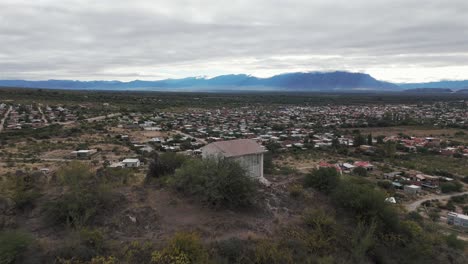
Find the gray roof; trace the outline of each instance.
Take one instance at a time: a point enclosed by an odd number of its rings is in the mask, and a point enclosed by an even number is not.
[[[202,148],[211,152],[216,152],[221,153],[225,157],[234,157],[247,155],[264,153],[265,151],[262,145],[258,144],[256,141],[248,139],[236,139],[238,140],[223,141],[213,142]]]

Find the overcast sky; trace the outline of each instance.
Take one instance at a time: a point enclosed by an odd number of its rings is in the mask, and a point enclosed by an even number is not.
[[[264,77],[286,72],[343,70],[368,73],[379,79],[397,82],[417,82],[447,79],[468,79],[468,0],[237,0],[226,1],[218,0],[0,0],[0,79],[31,79],[128,80],[139,79],[152,80],[193,76],[214,76],[222,74],[243,73]]]

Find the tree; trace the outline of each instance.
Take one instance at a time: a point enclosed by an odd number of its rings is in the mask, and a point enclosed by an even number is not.
[[[396,143],[392,141],[387,141],[386,143],[385,141],[384,150],[385,154],[387,157],[391,157],[391,158],[395,157],[396,153]]]
[[[19,261],[21,256],[32,243],[33,239],[30,234],[19,231],[2,231],[0,234],[0,263],[2,264],[23,263]]]
[[[174,174],[176,169],[182,166],[182,165],[187,159],[187,157],[177,153],[169,152],[164,153],[161,155],[155,152],[153,155],[153,158],[149,165],[149,168],[147,174],[147,179],[154,178],[159,178],[167,175]]]
[[[200,264],[209,263],[209,256],[208,252],[203,245],[198,235],[194,233],[177,233],[169,242],[166,247],[159,251],[154,251],[152,254],[152,259],[151,263],[158,264],[180,263],[181,264]]]
[[[194,159],[186,162],[175,172],[174,176],[170,178],[170,184],[177,190],[188,195],[193,195],[210,206],[216,208],[238,208],[248,206],[252,204],[255,198],[257,190],[255,185],[255,181],[249,176],[241,165],[234,161],[226,159],[217,160],[213,159],[206,159],[202,160]]]
[[[367,144],[369,145],[373,145],[373,144],[372,140],[373,142],[372,134],[368,134],[367,139]]]
[[[364,136],[359,133],[358,133],[354,136],[353,141],[355,147],[360,147],[358,146],[364,145],[366,144],[366,140]]]
[[[367,169],[366,169],[363,167],[357,167],[353,169],[353,173],[359,176],[363,177],[367,177],[368,172]]]
[[[336,150],[337,149],[340,147],[340,143],[338,138],[336,137],[335,136],[332,140],[331,144],[332,148]]]
[[[454,182],[445,182],[440,185],[441,191],[444,193],[456,192],[460,192],[462,190],[463,186],[460,182],[456,181],[452,181]]]
[[[88,166],[78,162],[73,162],[63,167],[57,172],[65,187],[65,193],[59,198],[45,203],[44,208],[47,221],[53,223],[77,228],[88,224],[99,212],[111,207],[112,197],[112,193],[105,184],[104,184],[93,174]]]
[[[312,187],[316,189],[325,193],[331,193],[336,186],[338,185],[339,181],[339,174],[335,168],[320,168],[313,171],[306,175],[304,182],[304,187]]]

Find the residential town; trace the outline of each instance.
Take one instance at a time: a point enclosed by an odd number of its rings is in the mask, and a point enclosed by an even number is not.
[[[295,212],[288,199],[308,199],[309,204],[319,194],[307,187],[307,178],[321,172],[336,175],[343,183],[373,186],[367,191],[378,190],[383,206],[436,223],[447,234],[456,233],[459,240],[468,240],[468,221],[468,101],[443,101],[409,104],[337,104],[315,105],[290,104],[278,105],[264,104],[221,107],[179,108],[138,111],[129,111],[110,102],[91,104],[32,103],[20,104],[0,100],[1,131],[0,136],[0,173],[5,184],[18,175],[32,175],[48,190],[54,190],[67,167],[84,166],[110,184],[120,184],[116,190],[130,200],[127,185],[172,197],[171,177],[178,177],[188,170],[183,164],[190,164],[205,163],[214,170],[221,169],[222,162],[232,162],[239,165],[248,177],[259,184],[256,188],[263,195],[268,213],[275,217],[268,225],[276,225],[275,221],[292,221],[303,213]],[[119,217],[129,227],[139,228],[139,221],[146,221],[146,216],[156,213],[147,207],[142,215],[132,203]],[[169,208],[162,204],[153,207],[180,216],[176,219],[161,220],[162,230],[150,232],[162,236],[168,233],[168,227],[174,224],[181,225],[180,218],[186,208],[179,206]],[[163,175],[172,166],[179,166],[161,179],[151,179],[152,175]],[[233,223],[219,212],[218,217],[223,224]],[[248,232],[263,232],[260,226],[246,228]],[[185,198],[177,198],[178,204],[186,204]],[[211,160],[217,160],[217,165],[210,165]],[[134,230],[126,235],[136,236]],[[211,232],[222,232],[210,227]]]

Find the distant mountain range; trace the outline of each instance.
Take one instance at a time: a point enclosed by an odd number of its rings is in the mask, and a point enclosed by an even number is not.
[[[406,89],[423,88],[446,88],[458,90],[459,89],[468,89],[468,80],[465,80],[461,81],[440,81],[436,82],[418,83],[403,83],[397,84],[402,88]]]
[[[22,80],[0,80],[0,86],[7,87],[41,88],[58,89],[95,90],[132,90],[155,91],[334,91],[338,92],[343,91],[401,91],[407,89],[432,88],[440,88],[461,89],[468,86],[468,81],[448,81],[432,83],[410,84],[395,84],[377,80],[368,74],[337,71],[335,72],[308,72],[288,73],[277,75],[267,78],[260,78],[244,74],[230,75],[223,75],[212,78],[198,77],[192,77],[180,79],[170,79],[154,81],[147,81],[137,80],[128,82],[114,81],[83,81],[61,80],[30,81]],[[422,89],[417,92],[433,92],[436,90],[430,90]],[[448,92],[447,90],[441,91],[438,92]]]

